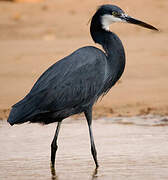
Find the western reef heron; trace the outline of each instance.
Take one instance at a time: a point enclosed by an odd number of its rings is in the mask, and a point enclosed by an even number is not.
[[[125,67],[125,55],[124,48],[121,41],[117,35],[109,30],[109,25],[115,22],[125,22],[138,25],[153,30],[157,30],[156,28],[139,20],[133,18],[124,13],[124,11],[115,5],[106,4],[99,7],[92,18],[90,28],[90,33],[94,42],[100,44],[104,50],[104,51],[92,46],[88,46],[77,49],[75,52],[57,62],[50,67],[42,74],[28,94],[20,101],[14,105],[13,105],[7,121],[12,125],[27,122],[36,122],[46,124],[58,122],[54,138],[51,144],[51,164],[54,168],[57,148],[57,140],[62,120],[72,115],[84,112],[88,124],[90,137],[91,151],[96,167],[98,167],[97,155],[92,130],[92,107],[99,97],[107,93],[116,82],[120,79]]]

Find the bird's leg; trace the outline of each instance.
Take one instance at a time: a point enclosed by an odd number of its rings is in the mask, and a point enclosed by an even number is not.
[[[61,124],[61,122],[58,122],[55,134],[53,140],[51,144],[51,168],[54,168],[55,163],[55,159],[57,148],[58,150],[57,140],[60,128]]]
[[[90,138],[91,148],[91,152],[97,169],[98,167],[97,154],[95,145],[92,131],[92,125],[91,127],[92,123],[92,108],[89,109],[84,112],[86,117],[89,129]]]

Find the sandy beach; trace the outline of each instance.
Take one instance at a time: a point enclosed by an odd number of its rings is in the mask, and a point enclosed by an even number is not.
[[[124,9],[131,16],[138,18],[155,26],[161,31],[155,32],[136,26],[127,24],[115,24],[111,26],[111,30],[118,34],[122,41],[125,48],[127,61],[125,71],[119,83],[100,101],[96,104],[94,112],[95,117],[106,116],[128,116],[151,113],[164,115],[168,113],[168,80],[168,64],[167,57],[168,53],[167,38],[168,32],[167,13],[168,3],[166,0],[160,1],[154,0],[133,2],[129,0],[121,1],[102,1],[98,0],[91,1],[87,0],[79,2],[76,0],[63,0],[51,1],[41,1],[37,3],[14,3],[7,1],[0,1],[0,47],[1,51],[0,56],[1,61],[0,72],[0,81],[1,85],[0,96],[0,119],[7,118],[11,106],[21,99],[28,93],[35,82],[41,74],[51,65],[60,59],[82,46],[91,45],[101,48],[100,46],[93,43],[89,33],[89,26],[88,22],[92,15],[100,4],[107,3],[112,3],[117,5]]]

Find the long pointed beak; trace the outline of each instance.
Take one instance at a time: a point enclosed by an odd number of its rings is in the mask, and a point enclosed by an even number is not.
[[[123,20],[126,22],[137,25],[142,26],[142,27],[157,31],[160,31],[158,29],[151,25],[141,21],[133,18],[125,14],[123,14],[121,18]]]

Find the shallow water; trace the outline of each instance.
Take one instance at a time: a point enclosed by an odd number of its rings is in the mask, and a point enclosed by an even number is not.
[[[163,118],[150,116],[143,116],[145,117],[122,118],[102,119],[93,121],[93,131],[98,154],[99,168],[97,174],[94,169],[94,164],[90,152],[89,134],[86,121],[85,119],[77,120],[66,119],[63,123],[60,131],[59,142],[59,148],[57,153],[56,172],[55,176],[52,175],[50,169],[50,144],[54,135],[56,124],[54,124],[43,126],[36,124],[24,124],[11,127],[8,125],[6,121],[0,121],[0,180],[17,180],[24,179],[28,180],[43,179],[69,180],[73,179],[88,180],[136,180],[153,180],[168,179],[168,121],[167,117]]]

